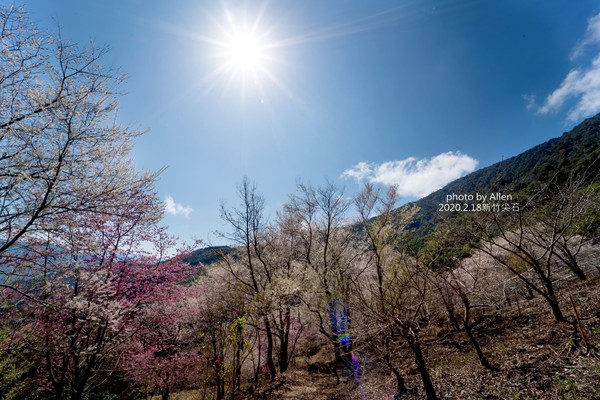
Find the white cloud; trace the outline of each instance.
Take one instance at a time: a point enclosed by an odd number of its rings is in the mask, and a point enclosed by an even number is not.
[[[347,177],[354,178],[357,182],[361,182],[372,174],[372,169],[371,164],[364,162],[360,162],[354,166],[354,167],[343,172],[342,177]]]
[[[585,36],[579,42],[572,51],[571,56],[571,60],[575,59],[582,55],[587,47],[594,44],[600,43],[600,13],[588,19],[588,25]]]
[[[600,111],[600,52],[592,61],[590,65],[584,66],[580,66],[571,70],[566,76],[558,88],[548,95],[542,105],[536,105],[535,98],[531,95],[525,96],[526,106],[528,110],[536,112],[538,114],[547,114],[560,110],[568,100],[576,99],[575,103],[568,111],[567,118],[571,121],[577,121],[581,119],[596,114]],[[574,49],[571,55],[572,60],[579,57],[590,44],[600,44],[600,13],[588,19],[587,33]]]
[[[570,71],[565,78],[559,87],[552,92],[546,99],[543,105],[537,107],[536,112],[540,114],[546,114],[557,111],[564,105],[566,101],[573,98],[577,99],[576,104],[569,109],[567,118],[572,121],[576,121],[588,116],[598,113],[600,110],[600,54],[593,59],[591,66],[584,68],[578,68]]]
[[[387,186],[398,185],[398,192],[401,196],[422,197],[442,187],[448,183],[475,170],[478,163],[476,159],[458,152],[446,152],[431,158],[418,160],[414,157],[410,157],[404,160],[391,161],[380,164],[362,162],[343,172],[342,177],[354,178],[358,182],[367,181],[371,183],[379,183]]]
[[[535,111],[538,107],[536,103],[536,98],[534,94],[527,94],[522,96],[522,97],[526,104],[526,109],[529,111]]]
[[[189,206],[183,206],[182,204],[176,203],[173,197],[167,195],[165,202],[165,212],[175,216],[179,215],[183,215],[185,218],[189,218],[191,213],[194,210]]]

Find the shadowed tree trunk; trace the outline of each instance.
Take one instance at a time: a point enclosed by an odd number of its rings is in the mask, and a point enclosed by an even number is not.
[[[466,333],[472,345],[475,350],[478,357],[480,363],[484,368],[489,369],[493,369],[489,363],[482,350],[477,339],[474,334],[471,326],[470,321],[471,305],[469,300],[465,297],[461,297],[464,307],[465,312],[464,313],[463,326]]]
[[[424,388],[427,400],[438,400],[433,383],[430,376],[422,351],[419,337],[418,333],[412,329],[409,330],[408,338],[409,344],[414,355],[416,364],[423,383]]]
[[[396,380],[396,395],[400,396],[408,393],[408,390],[405,384],[405,382],[399,370],[391,361],[391,348],[390,344],[389,337],[386,337],[385,345],[387,351],[384,356],[384,360],[386,364],[390,370],[393,374]]]
[[[265,329],[267,340],[267,368],[268,366],[270,380],[273,381],[276,377],[277,372],[275,364],[273,360],[273,350],[274,344],[273,339],[273,335],[268,317],[265,317],[264,320]]]

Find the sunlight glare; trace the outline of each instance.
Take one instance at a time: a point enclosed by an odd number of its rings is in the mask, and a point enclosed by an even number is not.
[[[238,71],[243,73],[254,72],[258,69],[264,68],[264,62],[266,58],[265,49],[265,45],[260,41],[259,37],[251,32],[239,31],[231,35],[225,45],[225,57],[229,65]]]
[[[192,34],[195,39],[211,46],[210,57],[214,63],[211,71],[204,75],[201,84],[204,88],[202,95],[206,95],[217,87],[222,87],[222,97],[232,89],[239,89],[241,105],[245,107],[247,99],[252,99],[260,104],[272,103],[266,100],[277,92],[281,92],[304,110],[307,106],[302,104],[292,89],[287,86],[282,76],[282,68],[291,66],[284,55],[296,42],[292,37],[281,36],[282,21],[278,18],[274,19],[267,17],[267,2],[251,10],[241,8],[233,10],[224,6],[219,14],[208,15],[215,29],[211,35]]]

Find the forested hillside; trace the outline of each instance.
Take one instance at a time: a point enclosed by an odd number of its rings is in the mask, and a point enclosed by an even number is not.
[[[406,207],[418,206],[419,210],[409,228],[416,246],[422,245],[427,234],[431,232],[442,216],[447,218],[449,213],[439,213],[440,205],[451,203],[474,203],[467,201],[446,200],[448,196],[480,193],[484,194],[497,193],[512,195],[515,201],[522,200],[539,186],[551,182],[562,184],[572,176],[586,175],[588,183],[599,180],[600,160],[600,114],[586,120],[561,136],[536,146],[518,155],[474,172],[452,182],[441,189],[413,203],[409,203]]]

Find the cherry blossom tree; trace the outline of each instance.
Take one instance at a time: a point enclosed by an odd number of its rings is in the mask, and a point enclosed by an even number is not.
[[[162,399],[167,400],[175,387],[180,389],[199,384],[201,375],[202,355],[198,349],[199,341],[198,326],[201,316],[201,308],[199,302],[203,288],[198,286],[187,287],[171,285],[162,289],[154,297],[152,302],[141,311],[135,322],[133,340],[128,344],[125,356],[124,367],[126,378],[140,388],[139,390],[148,394],[160,393]]]
[[[176,243],[158,223],[165,208],[152,189],[158,173],[140,172],[129,157],[134,141],[142,132],[120,125],[117,121],[118,101],[123,74],[100,63],[106,50],[92,45],[83,47],[37,28],[22,8],[2,5],[0,12],[0,331],[12,331],[0,344],[1,352],[30,367],[27,374],[46,398],[78,400],[100,391],[107,381],[120,374],[126,354],[125,347],[141,328],[140,318],[145,318],[160,293],[185,289],[177,285],[189,271],[176,247]]]
[[[148,314],[148,309],[160,299],[161,293],[174,293],[185,288],[177,285],[189,272],[189,267],[181,261],[183,254],[163,260],[156,256],[164,246],[173,242],[163,230],[150,223],[131,224],[130,220],[113,217],[102,224],[97,220],[89,221],[89,225],[65,226],[57,240],[61,244],[41,264],[47,266],[44,274],[27,288],[37,296],[21,298],[19,306],[12,308],[13,313],[2,315],[10,323],[19,325],[21,334],[13,340],[13,345],[21,346],[23,355],[37,364],[36,378],[47,385],[53,398],[77,400],[97,391],[106,380],[123,368],[123,361],[127,354],[125,347],[138,333],[141,318]],[[146,254],[137,247],[153,237],[157,248],[152,254]],[[128,243],[133,247],[123,245],[119,248],[114,247],[117,242]],[[87,240],[82,240],[83,235],[77,230],[85,230]]]
[[[129,155],[134,139],[142,132],[119,125],[116,119],[122,74],[102,65],[100,60],[107,50],[92,46],[85,48],[39,29],[31,22],[23,9],[2,5],[0,12],[0,285],[18,290],[14,283],[24,276],[32,277],[36,271],[30,269],[32,265],[46,259],[44,252],[53,251],[56,244],[47,237],[63,227],[66,220],[91,219],[108,215],[128,216],[132,209],[122,205],[151,191],[157,174],[137,171]],[[155,207],[154,219],[160,216],[159,203],[147,203]],[[21,262],[20,257],[28,257],[27,263]],[[145,218],[152,213],[144,212]]]

